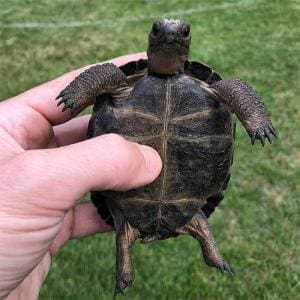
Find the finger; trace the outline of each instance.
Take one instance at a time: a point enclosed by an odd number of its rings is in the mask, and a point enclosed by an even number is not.
[[[3,179],[9,181],[12,189],[15,187],[16,191],[14,202],[18,204],[18,196],[22,199],[28,199],[28,203],[32,205],[36,211],[37,207],[60,212],[63,212],[72,208],[78,198],[87,192],[93,190],[126,190],[147,184],[154,180],[158,175],[161,169],[161,161],[157,152],[149,147],[130,142],[115,134],[108,134],[67,146],[54,149],[37,150],[27,151],[21,154],[12,160],[9,171],[2,175]]]
[[[22,147],[25,149],[37,149],[46,147],[52,137],[52,126],[54,126],[65,122],[72,118],[68,111],[63,112],[58,108],[55,100],[54,100],[61,90],[69,84],[73,79],[90,66],[86,66],[86,67],[73,71],[49,82],[41,85],[26,92],[7,101],[2,101],[0,104],[0,126],[4,128],[17,142]],[[136,60],[147,57],[145,53],[138,53],[119,57],[109,61],[119,66],[133,60]]]
[[[62,225],[60,229],[60,230],[56,236],[49,249],[51,255],[56,255],[59,251],[59,250],[66,241],[69,240],[72,233],[72,228],[74,220],[74,211],[75,210],[71,209],[65,215],[63,219]]]
[[[98,233],[109,232],[107,231],[112,231],[112,227],[105,222],[99,215],[95,206],[92,202],[83,202],[85,203],[80,203],[75,206],[74,211],[74,219],[72,231],[70,238],[79,238],[91,235]]]
[[[85,70],[91,66],[91,65],[68,73],[58,78],[25,92],[22,94],[14,98],[14,101],[20,101],[27,105],[31,107],[42,115],[53,125],[57,125],[67,121],[72,117],[68,111],[62,112],[61,108],[57,106],[55,99],[61,90],[67,86],[72,80]],[[130,61],[146,58],[146,53],[142,52],[143,53],[132,54],[123,56],[107,61],[115,64],[118,66],[122,65]]]
[[[88,236],[93,235],[97,233],[101,233],[111,231],[112,227],[106,224],[104,220],[101,218],[92,202],[83,202],[85,203],[80,203],[75,206],[74,209],[70,210],[65,216],[62,228],[51,245],[50,250],[51,255],[56,255],[65,242],[72,238],[79,238]]]
[[[57,147],[58,146],[63,146],[68,145],[82,141],[86,139],[87,137],[87,130],[90,117],[90,115],[86,115],[84,116],[78,117],[66,122],[66,123],[60,125],[54,126],[53,131],[54,129],[54,135]]]

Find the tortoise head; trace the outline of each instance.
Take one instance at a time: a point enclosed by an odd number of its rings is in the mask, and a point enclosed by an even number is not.
[[[169,19],[162,19],[164,20],[156,21],[153,23],[151,31],[149,35],[149,43],[147,52],[148,56],[149,73],[153,73],[170,75],[184,72],[184,64],[188,58],[191,39],[190,30],[190,25],[179,20]]]

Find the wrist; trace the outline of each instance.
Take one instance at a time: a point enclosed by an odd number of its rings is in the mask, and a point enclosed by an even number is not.
[[[47,252],[43,259],[39,264],[24,280],[21,284],[8,294],[6,300],[31,300],[38,299],[39,293],[43,283],[46,278],[50,268],[51,262],[51,257],[49,252]],[[1,291],[0,294],[1,296]]]

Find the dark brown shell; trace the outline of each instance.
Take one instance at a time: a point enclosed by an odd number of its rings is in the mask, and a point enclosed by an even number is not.
[[[232,140],[224,143],[217,139],[213,143],[213,135],[226,135],[232,139],[233,125],[230,114],[225,106],[202,95],[201,100],[206,107],[216,109],[217,115],[212,119],[203,120],[195,127],[193,120],[187,125],[174,127],[176,134],[184,137],[190,134],[197,137],[209,136],[213,146],[208,149],[202,148],[193,153],[185,143],[184,139],[174,147],[174,157],[183,163],[177,162],[177,167],[172,176],[175,183],[167,196],[176,199],[176,195],[183,195],[182,182],[176,183],[176,173],[186,174],[195,168],[195,171],[203,169],[203,182],[194,182],[192,173],[183,180],[185,185],[189,191],[193,190],[192,194],[197,195],[198,202],[203,202],[200,207],[207,217],[211,214],[223,198],[223,190],[227,187],[230,177],[230,167],[233,151]],[[110,116],[118,114],[118,110],[109,113],[110,95],[99,96],[94,107],[94,114],[89,124],[88,136],[91,137],[109,132],[115,132],[123,135],[132,140],[153,146],[160,152],[159,146],[156,140],[146,141],[143,136],[145,132],[154,136],[160,132],[155,120],[152,101],[154,90],[159,94],[159,84],[166,79],[158,78],[151,78],[142,84],[149,84],[150,95],[147,99],[145,86],[135,88],[137,98],[143,97],[144,103],[138,107],[138,111],[144,111],[152,116],[153,120],[149,119],[148,123],[143,122],[139,125],[139,119],[136,115],[134,125],[123,118],[116,118],[112,120]],[[175,228],[181,226],[199,209],[199,204],[187,201],[181,208],[171,203],[163,205],[161,213],[165,215],[167,220],[163,225],[171,231]],[[220,75],[204,64],[192,61],[185,64],[185,74],[191,77],[210,84],[222,79]],[[109,224],[113,226],[113,219],[106,203],[107,198],[117,199],[121,193],[111,192],[92,192],[91,198],[103,219]],[[149,234],[154,231],[158,224],[152,221],[153,215],[157,213],[155,206],[151,207],[148,202],[147,208],[139,210],[139,218],[132,218],[132,225]],[[128,63],[120,68],[128,77],[134,80],[147,76],[147,60],[139,60]],[[126,193],[130,198],[132,193],[134,199],[139,198],[139,192],[142,198],[148,193],[148,197],[156,188],[157,181],[148,187]],[[132,214],[131,206],[136,206],[133,202],[129,205],[126,201],[120,202],[116,201],[126,216]],[[185,89],[184,85],[178,87],[171,97],[176,98]],[[197,86],[190,79],[186,79],[185,87],[189,86],[191,90]],[[187,161],[194,155],[196,159],[190,162],[195,165],[189,169],[185,168]],[[186,106],[190,109],[196,103],[192,96],[192,101]],[[125,136],[129,132],[134,132],[135,137]],[[217,173],[214,169],[218,168],[218,163],[221,167]],[[209,188],[209,177],[213,183]],[[184,107],[178,108],[183,114]],[[136,105],[133,98],[132,107]],[[185,95],[191,96],[188,90]],[[202,158],[201,151],[206,153]],[[185,158],[186,152],[190,152]],[[180,152],[184,156],[180,158]],[[205,191],[202,196],[201,190]],[[141,200],[139,206],[143,205]],[[162,232],[160,238],[165,234]],[[170,211],[170,218],[167,217]],[[166,236],[171,235],[166,232]],[[123,133],[122,128],[126,129]]]

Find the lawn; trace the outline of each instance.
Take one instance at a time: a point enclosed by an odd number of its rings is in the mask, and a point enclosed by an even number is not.
[[[206,266],[202,260],[197,242],[186,236],[146,245],[136,243],[132,253],[137,273],[134,285],[121,299],[296,299],[300,294],[299,273],[299,248],[300,153],[299,54],[300,48],[299,23],[300,5],[298,1],[286,0],[194,1],[190,0],[172,1],[72,1],[46,0],[40,1],[0,0],[1,63],[0,68],[0,99],[5,99],[76,68],[128,53],[143,51],[147,46],[147,35],[153,20],[165,17],[183,18],[192,25],[192,38],[191,57],[209,64],[225,77],[240,77],[250,83],[262,95],[279,135],[279,140],[263,148],[258,144],[252,147],[244,129],[238,123],[235,156],[231,182],[221,205],[210,219],[210,223],[222,253],[238,273],[233,277]],[[109,233],[69,242],[53,260],[52,268],[41,292],[40,299],[111,299],[114,285],[114,267],[115,261],[114,234]]]

